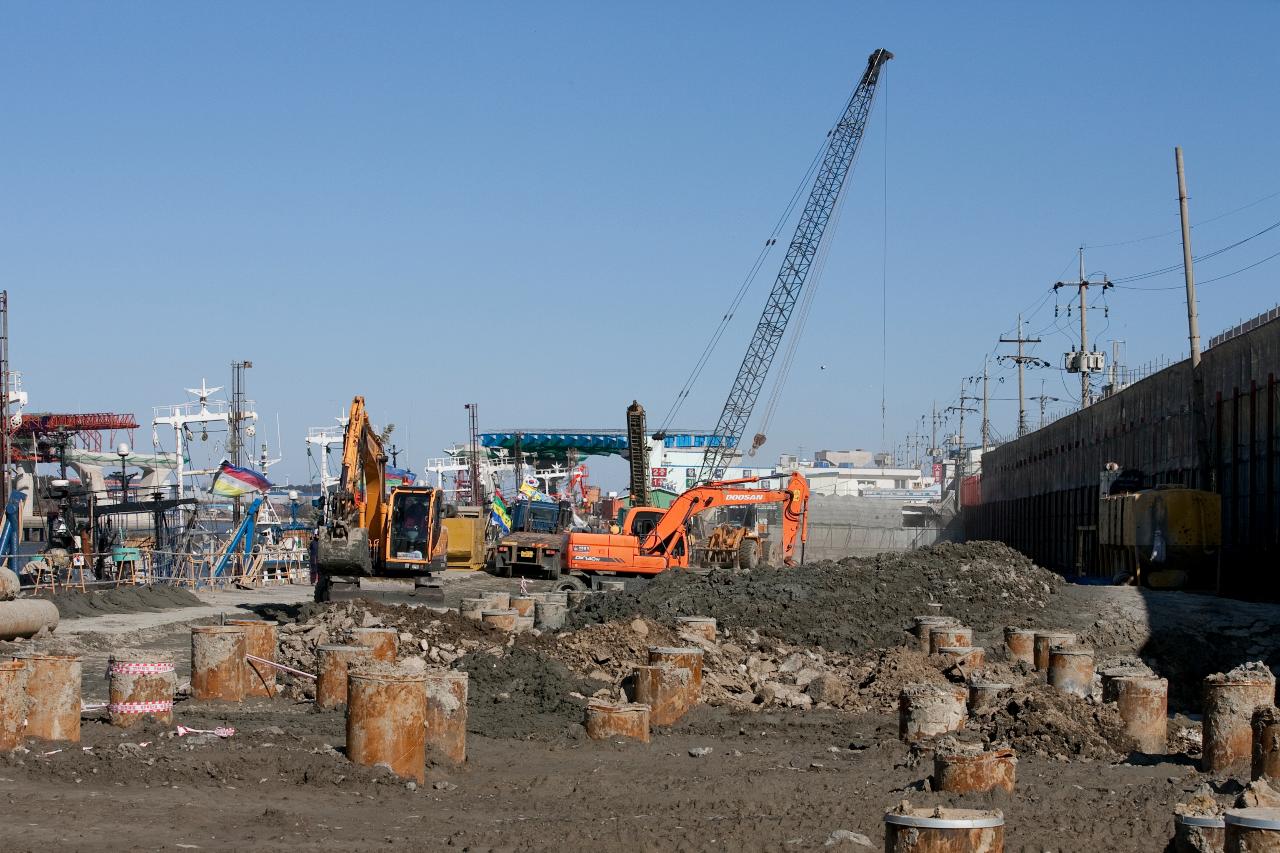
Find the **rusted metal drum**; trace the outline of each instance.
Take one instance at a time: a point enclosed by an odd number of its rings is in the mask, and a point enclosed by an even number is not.
[[[649,720],[651,725],[667,726],[677,722],[695,703],[695,699],[690,696],[691,690],[692,673],[687,668],[665,665],[649,665],[635,668],[632,701],[650,706]]]
[[[171,656],[163,652],[132,650],[113,651],[108,664],[109,697],[108,714],[112,725],[124,728],[146,719],[167,725],[173,721],[173,702],[176,689],[176,672]]]
[[[510,598],[510,608],[516,611],[518,616],[526,617],[533,616],[536,603],[536,599],[528,596],[517,596]]]
[[[473,621],[481,621],[483,609],[492,609],[491,604],[489,599],[484,597],[471,597],[461,599],[459,611],[463,617]]]
[[[677,647],[649,647],[649,665],[666,665],[677,668],[684,668],[689,670],[691,674],[690,689],[690,705],[697,703],[701,696],[701,689],[703,677],[703,652],[700,648]]]
[[[560,630],[564,625],[567,609],[567,605],[561,602],[548,600],[549,601],[537,601],[535,608],[535,624],[539,629],[553,631]]]
[[[1036,670],[1043,671],[1048,669],[1050,648],[1054,646],[1070,646],[1076,643],[1076,635],[1068,632],[1042,631],[1037,631],[1034,636],[1033,645],[1033,663]]]
[[[969,708],[971,712],[993,708],[999,704],[1001,698],[1012,691],[1012,685],[1008,683],[987,681],[979,679],[969,681]]]
[[[1055,646],[1050,648],[1048,671],[1048,683],[1059,691],[1071,695],[1086,698],[1092,694],[1094,674],[1094,650],[1076,646]]]
[[[1217,673],[1206,677],[1203,722],[1203,747],[1202,770],[1209,773],[1220,773],[1252,759],[1252,718],[1257,709],[1270,707],[1274,704],[1275,682],[1269,671],[1245,672],[1236,671],[1228,674]]]
[[[315,694],[315,704],[318,709],[332,710],[346,705],[348,696],[348,680],[350,667],[373,662],[373,650],[366,646],[329,644],[319,646],[317,650],[318,669]]]
[[[962,686],[921,685],[910,685],[901,691],[899,706],[899,738],[909,742],[927,738],[959,730],[965,723],[967,690]]]
[[[376,663],[350,668],[346,724],[347,736],[347,757],[355,764],[367,766],[384,766],[397,776],[423,783],[425,776],[426,717],[427,698],[424,672],[411,672],[388,664]]]
[[[885,814],[885,853],[1004,853],[1004,816],[999,810],[977,810],[934,807],[924,808],[900,808]]]
[[[277,622],[265,620],[247,620],[228,620],[226,624],[242,628],[246,633],[246,653],[275,663],[277,646]],[[246,696],[270,697],[275,695],[277,688],[277,671],[273,666],[245,659]]]
[[[26,693],[27,667],[22,660],[0,661],[0,752],[11,752],[21,745],[26,714]]]
[[[717,620],[711,617],[683,616],[675,619],[677,629],[680,633],[689,635],[713,643],[717,641]]]
[[[985,650],[980,647],[966,646],[968,647],[942,647],[938,649],[938,654],[945,658],[954,666],[958,667],[966,673],[975,671],[983,666],[985,661]]]
[[[929,628],[929,654],[938,654],[940,649],[946,647],[971,647],[973,643],[973,632],[971,628],[958,625],[942,625]]]
[[[433,752],[456,764],[465,763],[466,757],[467,700],[468,696],[468,673],[459,671],[439,671],[426,673],[426,741]]]
[[[80,738],[81,692],[82,664],[79,656],[31,653],[19,657],[26,667],[26,726],[23,735],[50,741],[78,742]]]
[[[1220,815],[1175,815],[1175,826],[1174,847],[1175,853],[1224,853],[1226,833],[1224,818]]]
[[[1275,707],[1267,707],[1256,710],[1252,719],[1252,750],[1251,779],[1267,779],[1280,781],[1280,710]]]
[[[646,743],[650,742],[650,709],[648,705],[636,703],[624,703],[616,704],[597,699],[593,699],[587,704],[585,726],[588,737],[595,739],[623,738],[636,740]]]
[[[1224,816],[1226,853],[1280,853],[1280,808],[1255,807],[1228,810]]]
[[[929,635],[931,628],[958,624],[956,619],[935,614],[913,616],[913,625],[910,632],[915,638],[922,653],[926,654],[930,653],[930,639]]]
[[[210,626],[193,626],[192,631],[192,669],[191,684],[193,697],[198,700],[212,700],[238,702],[243,700],[245,693],[245,672],[246,634],[239,626]]]
[[[1006,626],[1003,631],[1006,650],[1011,661],[1021,661],[1034,666],[1034,630],[1012,626]]]
[[[1107,692],[1113,695],[1128,734],[1138,751],[1146,754],[1157,755],[1166,753],[1168,721],[1167,706],[1168,680],[1150,675],[1117,676],[1109,680]]]
[[[482,620],[484,624],[506,632],[512,632],[516,631],[518,615],[514,609],[490,609],[482,611]]]
[[[363,627],[349,629],[350,644],[366,646],[372,649],[374,660],[382,663],[395,664],[398,655],[399,645],[399,633],[396,629],[381,627]]]
[[[498,592],[494,593],[489,593],[486,597],[490,603],[486,609],[493,610],[506,610],[511,609],[511,594],[504,592]]]
[[[935,790],[960,793],[983,792],[1000,789],[1010,792],[1014,791],[1017,762],[1016,753],[1011,749],[983,750],[979,745],[972,749],[948,750],[935,753],[934,764],[933,786]]]
[[[1155,678],[1155,674],[1148,667],[1127,666],[1110,666],[1098,671],[1102,686],[1102,697],[1104,702],[1118,702],[1118,688],[1116,684],[1117,680],[1122,678],[1139,677]]]

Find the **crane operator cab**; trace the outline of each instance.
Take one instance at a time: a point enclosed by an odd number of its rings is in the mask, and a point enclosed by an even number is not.
[[[438,551],[445,511],[442,491],[425,487],[400,487],[392,490],[388,498],[390,515],[387,548],[384,558],[388,568],[420,569],[433,562],[433,553]]]

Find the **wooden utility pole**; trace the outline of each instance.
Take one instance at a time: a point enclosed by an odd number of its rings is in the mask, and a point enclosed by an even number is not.
[[[1013,343],[1017,345],[1017,354],[1013,356],[999,356],[1000,360],[1008,359],[1015,362],[1017,369],[1017,376],[1019,407],[1017,431],[1017,437],[1022,437],[1028,431],[1026,413],[1026,399],[1024,389],[1024,364],[1029,363],[1047,366],[1047,363],[1036,357],[1024,355],[1024,344],[1041,342],[1040,338],[1025,338],[1022,332],[1023,324],[1021,314],[1018,314],[1017,337],[1011,339],[1002,337],[998,340],[1002,343]]]

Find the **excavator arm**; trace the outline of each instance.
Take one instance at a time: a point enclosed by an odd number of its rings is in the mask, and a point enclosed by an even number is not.
[[[747,489],[738,486],[758,482],[758,477],[710,483],[690,489],[679,496],[641,543],[640,551],[646,554],[667,555],[683,535],[689,520],[695,515],[717,507],[783,503],[782,554],[787,565],[792,565],[796,541],[807,542],[807,510],[810,493],[808,483],[801,474],[793,472],[785,489],[777,490]]]

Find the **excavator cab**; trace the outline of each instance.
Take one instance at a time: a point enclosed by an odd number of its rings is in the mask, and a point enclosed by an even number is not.
[[[440,539],[444,511],[442,493],[437,489],[426,487],[399,487],[392,490],[388,498],[390,520],[384,561],[387,568],[412,570],[427,567],[433,562],[433,552],[439,550],[436,546]]]

